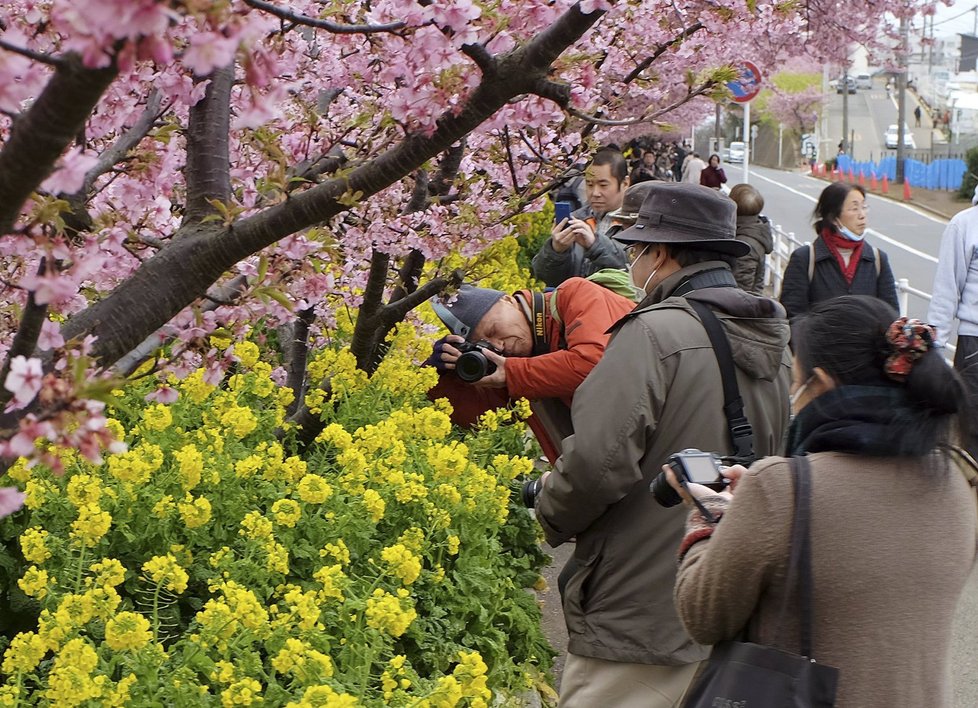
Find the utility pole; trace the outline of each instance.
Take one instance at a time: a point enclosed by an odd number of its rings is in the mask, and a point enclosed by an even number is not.
[[[908,23],[906,18],[901,18],[900,25],[901,42],[900,42],[898,59],[899,69],[897,76],[898,106],[898,130],[896,174],[895,184],[903,184],[905,179],[905,160],[904,127],[906,120],[906,91],[908,64]]]
[[[841,87],[843,99],[842,151],[851,157],[849,141],[849,134],[848,89],[848,82],[849,78],[847,66],[844,70],[841,80],[842,84]]]

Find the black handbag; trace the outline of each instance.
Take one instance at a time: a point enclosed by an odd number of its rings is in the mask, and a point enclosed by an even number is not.
[[[693,680],[682,704],[684,708],[812,708],[829,708],[835,704],[839,669],[816,663],[812,656],[812,590],[810,528],[810,470],[807,458],[795,457],[791,461],[795,501],[787,584],[787,589],[797,588],[800,616],[801,652],[797,655],[776,648],[743,641],[724,641],[715,645],[710,655]],[[786,597],[782,605],[779,626],[783,627],[788,603]]]

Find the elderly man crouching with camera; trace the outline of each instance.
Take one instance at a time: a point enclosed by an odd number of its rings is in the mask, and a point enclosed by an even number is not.
[[[556,460],[562,438],[571,433],[569,410],[575,391],[603,355],[610,327],[635,306],[635,302],[585,278],[571,278],[551,292],[537,293],[525,289],[509,295],[497,290],[463,285],[454,296],[431,301],[436,313],[452,334],[438,341],[430,362],[442,372],[439,382],[428,394],[431,399],[447,397],[454,407],[453,421],[461,425],[473,425],[480,414],[522,397],[531,400],[534,416],[528,421],[549,460]]]

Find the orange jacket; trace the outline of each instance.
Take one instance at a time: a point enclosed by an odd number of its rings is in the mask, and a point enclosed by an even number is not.
[[[438,384],[428,392],[429,399],[448,398],[453,406],[452,422],[465,427],[473,425],[484,411],[507,405],[510,400],[523,397],[530,399],[557,398],[570,407],[575,390],[601,358],[610,337],[606,333],[614,323],[634,308],[635,303],[592,281],[576,277],[563,282],[556,290],[544,294],[544,325],[550,352],[532,357],[508,357],[506,361],[507,390],[478,387],[463,382],[452,372],[442,373]],[[549,460],[556,461],[556,447],[539,423],[533,416],[528,422]],[[552,315],[551,299],[555,296],[559,322]],[[530,303],[532,299],[530,291],[519,291]]]

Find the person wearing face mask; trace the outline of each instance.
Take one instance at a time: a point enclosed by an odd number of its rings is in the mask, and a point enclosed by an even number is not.
[[[867,208],[865,190],[860,186],[836,182],[829,185],[822,191],[814,211],[816,237],[811,246],[798,247],[791,255],[783,276],[780,300],[792,320],[808,311],[816,302],[843,295],[868,295],[880,298],[895,309],[899,309],[894,277],[886,253],[865,242],[864,237],[867,226]]]
[[[793,418],[787,454],[807,457],[810,469],[810,543],[812,579],[812,659],[839,669],[835,708],[950,707],[953,703],[948,661],[955,609],[975,562],[977,525],[975,490],[967,484],[972,466],[946,445],[968,417],[963,384],[934,346],[936,335],[932,326],[902,317],[882,300],[868,296],[844,296],[817,304],[794,325]],[[695,506],[690,505],[675,591],[676,605],[684,625],[694,639],[709,644],[746,635],[743,640],[798,652],[800,629],[797,611],[782,615],[785,601],[797,601],[795,590],[786,587],[794,498],[789,458],[771,457],[750,466],[728,468],[723,474],[733,481],[732,494],[690,484],[690,491],[715,519],[709,523]],[[692,499],[667,470],[670,481],[688,504]]]
[[[787,428],[790,361],[787,351],[789,327],[779,303],[739,290],[730,267],[736,257],[747,254],[750,246],[736,239],[736,204],[713,189],[685,183],[652,182],[634,225],[613,236],[628,249],[632,281],[647,294],[644,300],[618,323],[602,359],[575,392],[572,408],[574,435],[565,440],[561,458],[543,482],[535,509],[548,542],[555,547],[576,537],[573,570],[563,594],[563,609],[569,637],[568,653],[560,688],[560,707],[633,706],[672,708],[679,700],[708,649],[694,641],[682,627],[672,602],[676,548],[683,535],[683,513],[657,505],[648,486],[670,454],[691,446],[725,455],[734,453],[726,412],[718,357],[691,301],[698,301],[714,312],[730,344],[737,382],[753,432],[753,452],[759,456],[780,453]]]
[[[556,461],[562,439],[571,433],[569,410],[575,391],[601,357],[609,338],[608,331],[615,322],[634,308],[635,302],[587,279],[571,278],[550,292],[540,293],[522,290],[510,295],[497,290],[464,284],[452,297],[435,298],[432,303],[436,313],[451,333],[437,341],[428,363],[440,370],[439,383],[427,393],[430,399],[447,398],[453,405],[453,422],[463,426],[473,426],[481,414],[520,398],[529,398],[534,414],[528,422],[548,459]],[[499,353],[486,349],[483,354],[496,370],[469,384],[458,378],[455,369],[460,352],[457,345],[466,342],[489,342]]]

